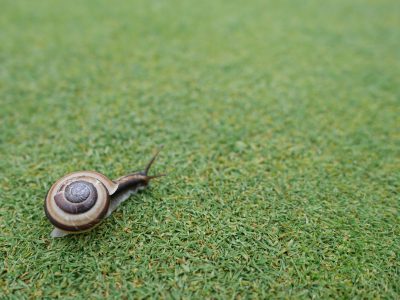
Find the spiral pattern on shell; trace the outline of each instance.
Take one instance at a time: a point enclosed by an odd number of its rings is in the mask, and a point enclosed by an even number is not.
[[[52,224],[58,228],[72,232],[87,230],[95,226],[103,219],[106,214],[110,204],[110,194],[114,193],[117,187],[115,183],[103,175],[99,173],[91,171],[83,171],[69,174],[58,180],[50,189],[46,197],[45,204],[45,209],[46,215]]]
[[[97,200],[98,196],[97,191],[93,184],[87,181],[79,180],[68,184],[63,186],[62,188],[54,197],[55,202],[59,208],[66,212],[73,214],[83,213],[87,211],[92,208],[95,204]]]

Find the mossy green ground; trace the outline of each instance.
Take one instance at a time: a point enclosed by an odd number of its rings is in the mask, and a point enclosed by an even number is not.
[[[20,299],[38,297],[72,299],[151,297],[174,298],[395,298],[400,298],[400,221],[399,217],[400,117],[400,1],[210,1],[2,1],[0,17],[1,190],[0,223],[0,298]],[[154,182],[152,188],[130,199],[111,217],[90,233],[54,240],[49,238],[51,227],[43,213],[43,199],[47,190],[56,179],[73,170],[94,169],[114,178],[145,164],[155,149],[162,144],[166,145],[153,172],[168,172],[169,176]]]

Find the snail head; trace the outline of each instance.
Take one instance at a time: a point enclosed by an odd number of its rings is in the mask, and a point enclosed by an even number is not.
[[[166,176],[166,174],[160,174],[152,175],[148,175],[148,173],[155,160],[162,149],[163,146],[161,146],[159,150],[156,153],[151,159],[146,166],[144,170],[137,173],[139,175],[143,176],[143,179],[148,182],[152,179],[164,176]]]
[[[147,164],[144,170],[132,173],[127,175],[120,178],[115,181],[118,185],[117,193],[118,192],[127,189],[131,189],[143,188],[147,186],[151,180],[160,177],[164,176],[167,174],[163,174],[149,175],[148,173],[155,160],[160,152],[162,148],[162,146],[151,159]]]

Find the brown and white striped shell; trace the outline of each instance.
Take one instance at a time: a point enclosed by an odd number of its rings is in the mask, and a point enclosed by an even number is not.
[[[45,211],[46,215],[52,224],[58,228],[71,232],[87,230],[93,227],[103,219],[107,212],[110,205],[110,196],[118,189],[118,184],[112,181],[102,174],[92,171],[81,171],[68,174],[53,184],[48,193],[45,202]]]

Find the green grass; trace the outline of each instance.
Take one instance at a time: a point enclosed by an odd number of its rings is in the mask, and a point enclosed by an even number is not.
[[[399,215],[400,149],[400,2],[396,0],[268,1],[10,1],[1,2],[0,23],[0,195],[0,298],[12,299],[35,298],[92,299],[130,297],[195,298],[400,298],[400,219]],[[54,240],[49,238],[51,227],[44,214],[43,199],[50,185],[65,173],[87,169],[97,170],[113,178],[144,165],[160,144],[166,145],[153,172],[168,172],[169,176],[156,181],[150,189],[130,199],[111,217],[90,233]]]

